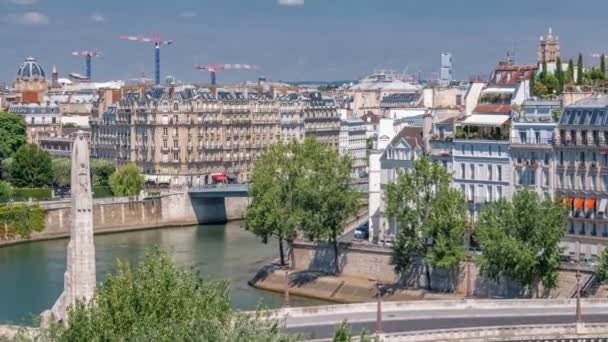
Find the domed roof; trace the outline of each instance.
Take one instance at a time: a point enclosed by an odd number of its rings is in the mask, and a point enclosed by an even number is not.
[[[18,78],[29,78],[38,77],[45,78],[45,73],[43,69],[40,64],[36,61],[36,59],[32,57],[28,57],[25,61],[19,68],[17,75]]]

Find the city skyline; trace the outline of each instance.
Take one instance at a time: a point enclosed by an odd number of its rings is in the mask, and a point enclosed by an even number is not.
[[[509,5],[498,9],[480,0],[469,1],[465,7],[446,1],[429,1],[413,5],[402,1],[386,0],[379,4],[364,0],[339,0],[328,2],[318,0],[200,1],[183,0],[172,3],[145,4],[138,2],[105,1],[94,5],[73,0],[0,0],[0,21],[11,30],[0,31],[0,37],[6,48],[0,59],[0,81],[11,83],[18,67],[27,56],[36,57],[48,73],[55,64],[63,77],[72,72],[84,74],[84,59],[70,56],[70,51],[97,50],[104,52],[104,57],[93,61],[93,79],[100,80],[137,78],[144,71],[147,77],[153,77],[153,46],[120,41],[120,35],[143,35],[152,37],[156,31],[165,39],[174,40],[174,46],[165,47],[161,53],[161,76],[172,75],[185,82],[207,83],[210,74],[193,69],[196,64],[221,63],[245,63],[261,65],[260,71],[229,71],[218,73],[218,83],[229,83],[255,79],[263,75],[272,80],[287,80],[291,81],[356,79],[375,69],[394,69],[402,72],[408,65],[410,74],[420,71],[425,78],[440,70],[440,53],[450,50],[454,57],[454,79],[462,79],[484,73],[506,56],[506,51],[515,47],[517,52],[516,61],[523,64],[535,63],[538,38],[551,26],[562,42],[562,57],[566,59],[582,52],[588,64],[598,62],[590,57],[593,52],[603,52],[597,43],[608,32],[607,28],[591,26],[608,5],[599,1],[589,1],[579,9],[586,15],[572,17],[566,2],[559,0],[548,5],[515,0]]]

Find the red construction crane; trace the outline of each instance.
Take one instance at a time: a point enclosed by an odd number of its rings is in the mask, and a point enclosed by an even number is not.
[[[92,57],[101,57],[103,56],[101,52],[95,51],[75,51],[70,53],[72,54],[70,55],[77,56],[84,56],[85,60],[86,76],[89,81],[91,81],[91,61]]]
[[[150,43],[155,43],[155,83],[160,85],[160,45],[172,45],[174,41],[170,40],[162,41],[160,39],[159,33],[155,33],[155,38],[149,38],[141,36],[121,36],[120,39],[132,41],[136,41]]]
[[[260,67],[256,65],[246,64],[208,64],[206,65],[201,65],[194,67],[198,70],[209,70],[211,77],[211,85],[216,85],[216,74],[217,70],[230,70],[235,69],[256,70]]]

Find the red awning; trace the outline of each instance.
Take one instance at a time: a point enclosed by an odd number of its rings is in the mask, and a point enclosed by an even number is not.
[[[212,179],[215,181],[225,181],[227,179],[226,175],[222,174],[214,174],[216,175],[212,175]]]
[[[569,207],[572,206],[573,202],[574,202],[574,198],[567,198],[565,201],[565,205]]]
[[[576,200],[575,205],[575,209],[581,209],[583,205],[584,201],[584,199],[580,198]]]
[[[594,199],[587,199],[586,202],[585,207],[586,209],[590,209],[594,207],[596,200]]]

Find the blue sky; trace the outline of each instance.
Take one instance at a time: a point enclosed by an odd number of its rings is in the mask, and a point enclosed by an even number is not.
[[[193,65],[211,63],[247,63],[261,65],[261,71],[226,71],[217,75],[220,82],[235,82],[255,78],[262,74],[273,80],[323,80],[356,79],[376,68],[389,68],[402,70],[408,65],[410,72],[422,71],[425,76],[438,71],[441,51],[452,51],[455,75],[459,78],[488,73],[498,60],[504,58],[506,50],[516,45],[518,63],[535,63],[538,37],[551,25],[562,41],[562,57],[571,57],[582,51],[590,63],[591,53],[605,51],[608,26],[604,24],[608,1],[582,0],[576,3],[562,0],[513,0],[500,2],[493,0],[278,0],[102,0],[0,0],[0,80],[11,82],[20,63],[28,56],[35,56],[47,71],[55,64],[61,73],[84,72],[84,60],[69,55],[69,51],[97,49],[106,55],[94,61],[93,77],[98,80],[136,78],[143,71],[151,78],[153,74],[153,45],[119,40],[120,35],[152,35],[158,31],[163,39],[173,39],[175,44],[161,50],[161,75],[171,74],[184,81],[200,82],[209,80],[207,73],[194,70]]]

